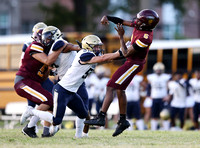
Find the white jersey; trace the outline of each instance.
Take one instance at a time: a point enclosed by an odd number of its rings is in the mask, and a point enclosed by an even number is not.
[[[186,106],[186,96],[187,98],[186,85],[183,83],[186,82],[182,79],[179,83],[175,81],[170,81],[168,84],[169,90],[169,94],[172,95],[173,95],[172,102],[171,100],[171,105],[172,107],[183,108]]]
[[[92,72],[93,72],[96,65],[97,64],[81,64],[80,61],[80,57],[82,54],[89,53],[95,55],[93,52],[83,49],[81,49],[77,54],[73,62],[71,67],[68,70],[63,77],[58,83],[64,88],[69,91],[74,92],[76,93],[81,84],[82,84],[87,76]]]
[[[166,74],[164,73],[159,75],[155,73],[147,75],[147,79],[151,86],[151,98],[156,99],[164,98],[167,94],[167,84],[171,76],[172,75]]]
[[[195,102],[200,103],[200,80],[199,80],[195,78],[191,79],[190,78],[189,82],[192,87],[193,91],[194,92],[190,95],[192,95],[195,101]]]
[[[94,92],[95,98],[96,98],[100,100],[101,101],[103,101],[104,98],[106,93],[106,87],[105,87],[109,80],[109,78],[105,77],[104,77],[100,79],[97,75],[97,79],[94,84],[95,84],[95,94]]]
[[[95,73],[91,73],[85,80],[86,87],[88,94],[89,99],[94,99],[95,95],[94,97],[95,91],[95,81],[96,83],[98,79]]]
[[[130,101],[138,101],[140,98],[140,84],[143,80],[143,77],[139,75],[135,75],[134,77],[128,86],[125,92],[126,92],[127,101],[129,102]]]
[[[73,61],[77,53],[76,51],[69,51],[71,52],[64,53],[60,53],[57,59],[54,63],[56,66],[57,71],[59,79],[63,79],[62,78],[68,69],[70,68]],[[56,40],[53,45],[52,45],[50,50],[49,53],[50,55],[53,51],[52,50],[55,44],[59,41],[67,42],[67,41],[61,38],[61,39]]]

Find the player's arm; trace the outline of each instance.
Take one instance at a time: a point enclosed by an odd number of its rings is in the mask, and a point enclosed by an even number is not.
[[[123,38],[125,32],[121,24],[117,24],[117,28],[115,28],[115,29],[118,33],[120,41],[121,49],[121,51],[124,57],[127,57],[135,53],[137,51],[132,47],[134,46],[128,46],[128,49],[127,47],[124,40],[124,36]]]
[[[42,63],[43,63],[49,66],[55,62],[59,55],[65,47],[66,46],[62,46],[62,47],[55,51],[54,51],[50,54],[48,56],[43,52],[37,53],[39,52],[34,53],[36,52],[30,53],[32,56],[34,58]]]
[[[112,16],[104,15],[101,20],[101,24],[105,25],[109,25],[109,21],[114,22],[112,23],[119,24],[117,23],[122,24],[126,26],[130,26],[131,28],[132,24],[132,21],[124,20],[120,18]]]
[[[85,60],[81,59],[80,62],[82,64],[86,64],[101,63],[111,61],[121,56],[120,55],[119,51],[118,50],[117,52],[113,53],[108,53],[101,56],[94,56],[90,58],[92,59],[86,60],[88,59]]]
[[[66,43],[66,45],[62,52],[65,53],[72,51],[77,51],[81,50],[81,49],[79,45],[75,45],[71,43]]]

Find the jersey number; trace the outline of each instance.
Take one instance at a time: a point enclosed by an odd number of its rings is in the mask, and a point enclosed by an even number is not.
[[[95,70],[91,68],[81,77],[84,79],[91,73]]]
[[[41,77],[43,77],[45,72],[46,72],[47,68],[47,65],[43,65],[40,69],[37,74]]]

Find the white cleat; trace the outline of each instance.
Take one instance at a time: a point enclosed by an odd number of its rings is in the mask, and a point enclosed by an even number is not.
[[[53,136],[58,132],[60,128],[59,127],[58,125],[54,126],[51,126],[50,129],[50,135]]]
[[[20,123],[22,126],[31,115],[32,117],[31,111],[33,108],[34,107],[28,106],[27,107],[25,111],[24,111],[20,119]]]

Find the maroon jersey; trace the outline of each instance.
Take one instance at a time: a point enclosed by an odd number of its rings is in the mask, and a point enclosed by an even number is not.
[[[27,79],[31,79],[40,83],[43,81],[43,76],[44,74],[47,70],[47,65],[44,64],[40,62],[32,57],[32,54],[37,53],[39,53],[44,52],[44,48],[42,44],[39,43],[34,41],[35,42],[32,42],[26,50],[24,56],[24,58],[22,60],[22,64],[17,73],[15,74],[21,76]]]
[[[118,69],[113,75],[112,77],[107,84],[108,87],[111,87],[116,89],[125,90],[135,75],[140,72],[143,68],[143,66],[146,61],[146,57],[148,53],[150,45],[151,45],[153,37],[153,32],[151,31],[143,31],[135,29],[134,28],[133,33],[131,39],[131,44],[136,51],[133,54],[126,58],[127,59],[125,63],[120,67]]]
[[[128,61],[134,61],[134,63],[142,64],[143,62],[143,65],[146,61],[146,57],[148,53],[150,45],[151,45],[153,38],[153,32],[151,31],[144,31],[138,30],[134,28],[133,33],[131,39],[131,43],[133,46],[135,50],[136,48],[137,52],[136,52],[132,55],[128,57],[127,58]]]

